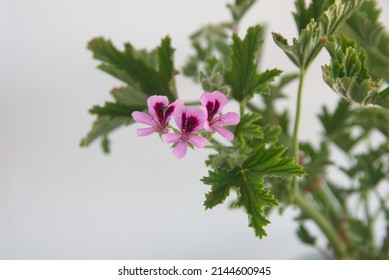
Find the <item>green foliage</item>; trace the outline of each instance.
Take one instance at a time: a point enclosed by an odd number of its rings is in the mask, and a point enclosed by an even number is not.
[[[196,81],[198,81],[198,74],[201,67],[206,61],[212,57],[215,57],[223,61],[224,65],[228,66],[228,57],[231,51],[229,45],[229,38],[233,28],[233,24],[229,23],[219,23],[221,24],[207,25],[201,28],[190,36],[192,46],[196,53],[189,57],[188,61],[183,68],[183,73],[187,76],[192,77]]]
[[[247,114],[243,115],[239,123],[236,127],[234,133],[235,137],[235,141],[238,141],[241,146],[248,143],[247,142],[248,140],[257,139],[261,139],[264,135],[262,130],[260,126],[257,122],[261,119],[260,115],[256,113],[252,113],[254,114]]]
[[[343,99],[341,99],[338,104],[333,113],[329,112],[329,110],[325,105],[322,110],[323,111],[319,114],[319,118],[324,129],[324,136],[329,139],[332,143],[336,144],[340,149],[347,153],[351,151],[356,145],[361,140],[367,136],[365,131],[360,132],[358,135],[354,136],[352,132],[353,130],[353,118],[350,117],[354,112],[351,107],[350,103]]]
[[[320,51],[322,47],[322,43],[323,37],[334,34],[342,25],[357,9],[365,0],[351,0],[344,3],[340,0],[335,0],[335,2],[323,13],[319,16],[317,22],[312,18],[305,28],[301,30],[299,38],[293,40],[293,44],[289,45],[286,39],[281,35],[277,33],[273,33],[273,38],[276,44],[282,49],[295,65],[304,70],[307,69],[310,64]],[[302,23],[306,21],[306,17],[314,15],[315,8],[311,8],[312,12],[305,11],[305,4],[299,0],[296,5],[298,8],[298,12],[294,15],[299,28]],[[319,11],[326,6],[326,2],[321,5],[314,4],[310,7],[316,7],[317,5]]]
[[[389,82],[389,34],[379,20],[379,18],[381,11],[377,6],[376,1],[372,0],[366,0],[359,10],[355,13],[347,20],[347,23],[342,30],[349,36],[357,41],[357,44],[365,50],[368,58],[367,61],[367,65],[369,69],[369,72],[374,79],[382,78],[387,82]]]
[[[231,12],[234,22],[237,23],[243,18],[246,13],[253,5],[256,1],[257,0],[235,0],[235,4],[227,4],[227,6]]]
[[[297,235],[302,242],[309,245],[315,245],[316,241],[316,238],[311,235],[303,224],[300,224],[300,225],[297,231]]]
[[[244,162],[235,166],[215,167],[215,171],[209,171],[209,175],[201,180],[206,184],[211,185],[211,191],[206,196],[205,204],[206,208],[211,208],[223,202],[229,194],[230,188],[234,188],[238,192],[238,197],[235,203],[235,207],[244,207],[249,217],[249,226],[254,229],[256,236],[261,238],[266,235],[264,227],[270,223],[265,216],[264,207],[273,207],[277,205],[277,201],[267,188],[265,184],[264,178],[269,177],[284,177],[289,178],[293,176],[300,176],[306,173],[296,164],[292,158],[285,156],[286,147],[268,146],[264,144],[254,149],[250,150],[250,152],[244,151],[243,154],[235,155],[227,154],[225,156],[238,157],[238,162]],[[253,119],[256,117],[252,116],[245,119]],[[246,134],[252,135],[251,132]]]
[[[262,73],[258,73],[257,56],[263,42],[263,37],[264,27],[257,25],[249,28],[245,37],[243,40],[239,38],[237,34],[233,34],[233,40],[231,58],[231,68],[225,72],[225,81],[231,86],[233,98],[239,102],[250,99],[255,93],[269,93],[270,89],[268,83],[274,80],[275,77],[279,75],[282,71],[277,69],[267,70]]]
[[[226,84],[224,78],[224,62],[212,57],[205,61],[205,67],[204,71],[199,71],[199,79],[203,89],[208,92],[212,92],[217,90],[222,92],[228,96],[231,90],[229,85]]]
[[[121,51],[114,47],[111,41],[100,38],[96,38],[89,42],[88,47],[93,53],[94,58],[100,60],[101,63],[98,68],[126,83],[126,86],[115,88],[110,92],[115,102],[105,102],[104,106],[93,106],[90,110],[91,114],[97,115],[97,118],[93,125],[91,130],[81,141],[80,146],[88,146],[96,139],[101,137],[103,151],[109,152],[109,146],[108,135],[117,128],[125,124],[131,124],[133,121],[131,116],[132,112],[145,110],[147,106],[147,98],[153,94],[166,95],[170,101],[176,100],[176,92],[174,80],[175,71],[174,67],[173,58],[174,49],[171,46],[171,42],[169,36],[161,40],[161,45],[154,50],[150,52],[143,50],[136,50],[129,44],[124,44],[124,50]]]
[[[205,209],[210,209],[225,202],[233,191],[238,195],[232,206],[244,208],[248,216],[249,224],[259,238],[266,236],[265,228],[269,223],[268,214],[277,204],[280,211],[290,206],[299,209],[297,236],[306,244],[329,251],[336,258],[359,259],[376,258],[389,259],[389,231],[385,231],[382,240],[375,240],[375,221],[383,216],[389,226],[389,193],[386,188],[389,181],[389,87],[381,91],[381,80],[389,81],[389,36],[379,21],[380,11],[373,0],[311,0],[308,6],[305,0],[295,0],[296,11],[293,15],[300,36],[290,44],[279,34],[273,33],[274,41],[300,69],[300,73],[285,74],[273,82],[283,71],[274,69],[258,72],[265,28],[258,25],[249,27],[244,38],[237,36],[239,23],[256,1],[252,0],[236,0],[227,5],[232,17],[230,21],[203,26],[190,37],[194,51],[183,71],[185,75],[195,78],[206,92],[221,91],[240,104],[240,123],[231,129],[236,137],[228,145],[211,138],[209,148],[214,150],[205,163],[209,168],[208,176],[202,178],[203,183],[211,187],[204,200]],[[122,87],[113,89],[111,93],[113,100],[90,110],[97,118],[91,130],[81,142],[82,147],[101,137],[103,150],[109,153],[109,134],[119,127],[134,122],[130,116],[132,112],[146,109],[146,100],[152,94],[165,94],[171,102],[177,98],[174,80],[176,73],[173,62],[173,49],[167,36],[157,48],[151,51],[136,50],[128,43],[121,52],[111,42],[100,38],[93,39],[88,47],[100,62],[100,69],[124,82]],[[321,139],[317,144],[312,141],[300,142],[298,138],[300,103],[296,106],[295,128],[292,136],[290,106],[280,111],[278,102],[290,95],[290,86],[296,79],[300,81],[298,93],[302,92],[305,72],[324,45],[331,57],[330,65],[323,66],[322,71],[325,82],[342,97],[333,111],[324,105],[318,116],[322,127]],[[323,246],[317,238],[310,233],[306,225],[312,221],[329,241]],[[344,162],[339,160],[339,150],[345,158]],[[345,35],[336,34],[340,29]],[[369,204],[377,202],[374,208]],[[212,133],[205,133],[208,138]]]
[[[385,91],[379,94],[379,89],[381,85],[381,79],[373,80],[370,76],[366,64],[366,58],[364,50],[356,47],[354,42],[350,41],[344,35],[338,35],[336,36],[330,36],[325,43],[325,46],[331,57],[331,63],[322,67],[323,77],[326,83],[337,93],[350,102],[361,104],[362,106],[373,105],[378,105],[383,107],[389,109],[389,99],[386,95]]]
[[[305,0],[296,0],[295,3],[296,10],[293,14],[297,28],[299,33],[309,24],[312,18],[317,23],[323,13],[329,8],[331,4],[333,4],[334,0],[312,0],[309,6],[307,8]]]

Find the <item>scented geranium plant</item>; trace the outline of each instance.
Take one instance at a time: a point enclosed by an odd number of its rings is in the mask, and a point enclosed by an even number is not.
[[[94,38],[88,45],[95,58],[101,61],[100,69],[122,81],[125,85],[110,92],[114,100],[91,108],[90,113],[98,116],[91,130],[81,142],[81,146],[87,146],[97,139],[102,139],[103,151],[109,152],[109,134],[116,129],[136,123],[138,136],[158,135],[178,159],[188,156],[187,149],[200,149],[206,147],[212,151],[205,163],[210,171],[200,180],[211,188],[205,196],[204,207],[210,209],[225,202],[231,192],[237,192],[237,197],[232,206],[246,210],[249,225],[259,239],[265,237],[269,214],[272,209],[282,210],[291,206],[299,209],[297,236],[305,243],[316,247],[330,258],[347,259],[389,259],[389,87],[389,36],[379,20],[380,10],[374,0],[313,0],[308,3],[303,0],[296,0],[293,15],[299,35],[290,43],[280,34],[273,32],[274,47],[287,56],[296,66],[296,73],[286,73],[279,69],[258,70],[265,30],[262,25],[250,26],[242,37],[238,35],[238,28],[243,17],[257,1],[253,0],[236,0],[226,6],[231,12],[231,21],[204,26],[190,36],[194,50],[183,69],[178,70],[174,64],[174,50],[169,37],[163,38],[160,45],[152,51],[138,50],[128,43],[121,51],[105,38]],[[322,131],[319,143],[302,142],[299,138],[303,91],[306,74],[320,51],[328,51],[329,63],[314,71],[322,71],[323,82],[320,86],[330,94],[334,92],[340,96],[336,108],[323,107],[317,115],[322,126]],[[197,81],[202,86],[192,100],[180,100],[175,84],[175,75],[184,75]],[[286,109],[281,110],[278,105],[279,100],[297,93],[295,116]],[[239,104],[239,112],[225,112],[227,103]],[[297,80],[297,92],[287,92],[287,84]],[[339,161],[333,156],[335,152],[337,156],[347,160]],[[343,174],[341,180],[331,174]]]

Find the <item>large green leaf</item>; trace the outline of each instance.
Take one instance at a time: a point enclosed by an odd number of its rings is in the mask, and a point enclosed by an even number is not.
[[[277,206],[277,201],[266,186],[263,178],[270,177],[285,177],[300,176],[305,174],[301,167],[297,165],[293,159],[285,156],[286,147],[268,146],[264,144],[252,152],[244,161],[241,167],[239,164],[229,169],[219,169],[209,172],[208,176],[201,180],[206,184],[211,185],[211,191],[206,194],[205,204],[206,208],[211,208],[223,202],[229,194],[231,187],[234,187],[238,195],[235,206],[244,208],[248,214],[249,226],[253,228],[256,236],[261,238],[267,234],[264,228],[269,222],[265,215],[265,208]]]
[[[236,34],[233,35],[233,39],[231,59],[231,68],[225,72],[225,77],[226,83],[230,85],[232,89],[232,97],[239,102],[250,99],[255,93],[269,93],[269,88],[268,83],[274,80],[275,77],[279,75],[282,71],[277,69],[268,70],[262,73],[258,73],[258,69],[257,60],[260,49],[263,42],[263,36],[264,28],[259,25],[248,28],[245,38],[243,40]]]

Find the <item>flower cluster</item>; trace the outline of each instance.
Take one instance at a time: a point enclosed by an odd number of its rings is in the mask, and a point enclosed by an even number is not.
[[[209,134],[215,131],[231,142],[234,138],[234,134],[229,130],[223,127],[238,124],[240,120],[239,116],[234,112],[222,113],[223,108],[227,105],[228,101],[226,96],[217,90],[211,93],[206,92],[200,97],[200,101],[204,108],[202,109],[195,107],[186,107],[180,99],[170,104],[166,96],[161,96],[155,95],[148,98],[147,102],[149,114],[137,111],[132,113],[133,119],[137,122],[148,125],[150,127],[137,129],[137,136],[146,136],[156,132],[160,134],[164,142],[169,143],[173,143],[173,154],[178,158],[185,157],[188,147],[202,148],[206,146],[209,140],[200,133],[204,131]],[[178,129],[173,129],[173,132],[168,132],[171,127],[169,123],[173,116]]]

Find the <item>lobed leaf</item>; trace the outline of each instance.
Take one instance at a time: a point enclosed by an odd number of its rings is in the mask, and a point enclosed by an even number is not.
[[[245,37],[243,40],[236,34],[233,35],[233,39],[231,59],[231,68],[225,72],[225,81],[231,86],[233,98],[239,102],[250,99],[255,93],[269,93],[269,88],[268,83],[274,80],[282,71],[277,69],[268,70],[262,73],[257,72],[258,67],[257,60],[259,51],[263,42],[264,27],[257,25],[248,29]]]

